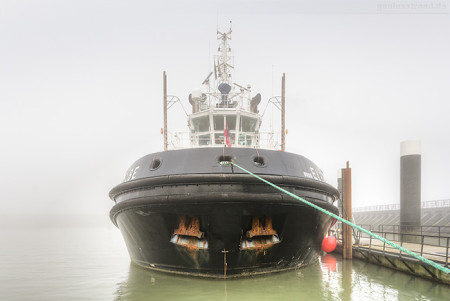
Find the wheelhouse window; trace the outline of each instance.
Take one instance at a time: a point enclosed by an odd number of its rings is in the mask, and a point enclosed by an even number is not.
[[[224,137],[223,133],[216,133],[215,136],[215,144],[222,144],[226,143],[224,141]],[[230,137],[231,144],[234,144],[235,142],[235,135],[236,134],[232,133],[231,132]]]
[[[210,134],[205,134],[203,135],[199,135],[198,137],[199,145],[210,145],[211,143],[211,141]]]
[[[243,146],[250,146],[252,145],[252,141],[253,135],[246,134],[244,133],[240,133],[239,136],[238,145]]]
[[[207,115],[205,116],[197,117],[193,119],[192,118],[192,122],[194,129],[195,132],[205,132],[209,131],[209,116]]]
[[[223,131],[224,129],[224,116],[226,117],[226,121],[228,126],[228,129],[231,131],[235,131],[236,129],[236,116],[234,115],[214,115],[213,118],[214,126],[214,130],[217,131]]]
[[[240,129],[241,132],[255,132],[255,128],[257,123],[257,120],[258,119],[245,116],[241,116]]]

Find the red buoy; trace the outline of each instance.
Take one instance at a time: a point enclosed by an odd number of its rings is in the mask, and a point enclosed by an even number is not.
[[[321,247],[323,251],[329,253],[335,250],[337,243],[336,237],[332,236],[328,236],[323,239]]]

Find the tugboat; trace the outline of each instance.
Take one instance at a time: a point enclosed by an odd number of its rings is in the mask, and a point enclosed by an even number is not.
[[[167,106],[166,77],[164,72],[164,151],[150,154],[139,159],[128,169],[124,181],[110,191],[109,196],[115,203],[110,212],[110,218],[122,233],[132,262],[142,267],[174,273],[215,278],[228,278],[283,271],[308,265],[316,261],[321,251],[321,243],[334,220],[330,217],[271,187],[232,165],[220,164],[224,162],[233,162],[253,173],[337,215],[339,210],[333,204],[339,197],[338,190],[326,183],[322,172],[316,164],[305,157],[284,151],[284,74],[283,79],[283,95],[277,103],[282,110],[282,121],[281,144],[275,141],[271,133],[268,147],[263,148],[262,116],[257,109],[262,97],[259,93],[251,97],[251,87],[233,83],[231,73],[233,67],[230,53],[231,27],[227,33],[217,32],[220,47],[214,63],[214,69],[202,83],[206,89],[192,91],[188,98],[193,110],[188,116],[190,147],[169,149],[167,126]]]

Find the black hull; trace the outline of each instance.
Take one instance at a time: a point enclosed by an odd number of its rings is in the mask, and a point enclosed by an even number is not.
[[[219,278],[245,276],[286,270],[307,265],[315,261],[319,255],[321,243],[332,222],[330,217],[284,194],[246,174],[238,173],[230,167],[221,168],[215,157],[223,149],[210,149],[215,161],[213,165],[205,165],[205,158],[201,156],[196,162],[203,164],[205,173],[182,173],[152,176],[144,175],[118,186],[111,191],[111,197],[117,202],[111,211],[111,218],[121,231],[126,243],[132,261],[141,266],[176,273]],[[337,191],[325,183],[280,171],[267,174],[267,169],[265,174],[258,173],[270,181],[336,214],[338,209],[331,204],[338,196]],[[197,218],[201,237],[182,236],[195,244],[180,243],[176,234],[183,217],[190,219]],[[270,220],[270,229],[274,229],[275,235],[260,236],[265,239],[268,237],[274,241],[261,240],[258,244],[258,237],[249,238],[248,234],[253,228],[255,217],[262,222]],[[247,157],[248,149],[233,149],[233,158],[238,163],[241,156]],[[266,162],[282,157],[285,153],[265,151]],[[180,159],[176,152],[163,152],[160,156],[171,156],[175,161]],[[191,150],[191,159],[195,159],[196,154],[195,150]],[[253,172],[261,171],[259,166],[253,166]]]

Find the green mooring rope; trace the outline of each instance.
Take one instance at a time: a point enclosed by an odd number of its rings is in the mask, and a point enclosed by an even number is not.
[[[388,240],[369,231],[328,211],[298,196],[256,175],[233,162],[227,161],[223,161],[219,163],[222,165],[233,165],[239,168],[250,175],[273,187],[294,198],[324,213],[344,223],[365,233],[395,248],[402,251],[419,260],[430,265],[439,270],[445,273],[450,274],[450,269],[449,269],[438,264],[433,261],[423,257],[407,249]]]

